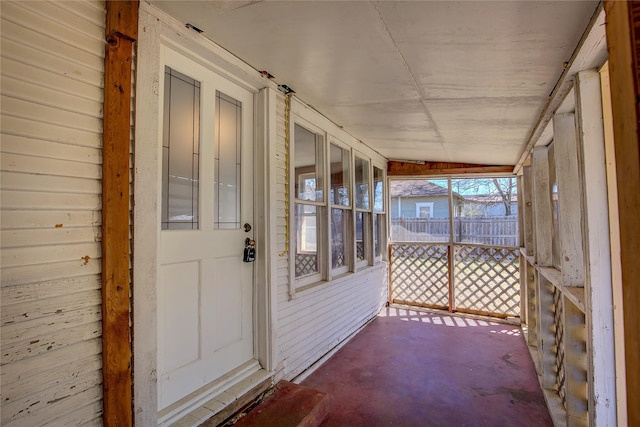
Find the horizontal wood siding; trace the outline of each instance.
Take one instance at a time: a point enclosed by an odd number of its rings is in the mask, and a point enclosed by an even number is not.
[[[2,402],[0,423],[4,426],[23,425],[101,425],[102,404],[101,343],[101,150],[105,7],[104,2],[88,1],[60,2],[2,2],[0,6],[1,20],[1,80],[0,84],[1,122],[1,221],[0,234],[2,267],[0,293]]]
[[[274,260],[277,270],[277,304],[278,310],[277,319],[278,364],[284,369],[282,375],[287,379],[293,379],[303,372],[374,317],[387,300],[388,274],[386,263],[381,263],[358,272],[309,289],[297,292],[294,300],[289,298],[289,254],[281,256]],[[285,160],[286,156],[284,130],[284,97],[279,95],[277,105],[277,150],[276,155],[278,162],[276,199],[282,208],[277,210],[277,245],[279,253],[284,253],[286,240],[285,199]]]

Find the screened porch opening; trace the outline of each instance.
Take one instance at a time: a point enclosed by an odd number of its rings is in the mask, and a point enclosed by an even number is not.
[[[482,177],[471,178],[390,179],[391,240],[389,247],[390,269],[390,302],[415,306],[486,315],[502,318],[520,317],[520,293],[518,203],[517,180],[513,177]]]

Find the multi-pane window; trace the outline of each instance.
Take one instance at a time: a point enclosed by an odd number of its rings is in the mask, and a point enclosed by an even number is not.
[[[374,220],[373,229],[374,227],[374,259],[379,261],[382,257],[382,243],[386,235],[386,219],[384,205],[385,196],[384,187],[384,170],[375,166],[373,168],[374,177],[373,175],[374,212],[373,216]]]
[[[355,190],[355,194],[356,200],[355,205],[356,211],[355,218],[356,258],[356,265],[368,263],[371,243],[370,232],[371,211],[370,204],[370,166],[369,161],[360,157],[356,156],[354,164]]]
[[[350,171],[350,163],[351,159],[349,151],[335,144],[331,144],[329,153],[330,187],[330,202],[331,206],[330,221],[331,230],[330,235],[331,266],[332,274],[340,274],[348,271],[351,264],[351,252],[352,216],[350,182],[351,178]]]
[[[305,282],[313,282],[322,278],[322,254],[321,250],[323,246],[321,236],[324,236],[322,217],[325,210],[323,170],[324,164],[324,137],[301,126],[296,124],[294,131],[294,161],[295,183],[295,201],[294,212],[295,234],[294,248],[295,260],[295,278],[300,279],[305,278]]]
[[[295,123],[293,127],[292,166],[291,184],[293,188],[292,225],[291,251],[292,255],[292,275],[295,281],[292,290],[303,288],[372,265],[383,258],[383,247],[386,237],[386,225],[384,167],[373,166],[370,158],[357,154],[342,142],[335,140],[327,141],[324,133],[310,124]]]

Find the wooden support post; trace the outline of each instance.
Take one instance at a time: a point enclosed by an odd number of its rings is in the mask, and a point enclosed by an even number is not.
[[[534,254],[536,262],[539,266],[546,267],[552,265],[552,245],[551,236],[552,224],[549,177],[548,151],[547,147],[536,147],[533,152],[532,169],[533,167],[533,212],[535,219],[535,234],[534,232],[536,254]]]
[[[625,2],[605,0],[607,41],[609,52],[609,63],[617,177],[620,233],[622,290],[624,301],[624,326],[628,425],[634,427],[640,426],[640,406],[636,403],[640,392],[640,320],[640,272],[640,263],[638,259],[640,252],[640,190],[640,140],[639,125],[640,113],[638,101],[640,95],[640,2]]]
[[[536,147],[533,152],[532,160],[533,178],[533,208],[535,228],[534,234],[536,251],[535,255],[536,263],[539,267],[546,267],[552,265],[551,218],[551,208],[549,178],[548,147]],[[537,343],[542,386],[546,388],[552,388],[555,383],[555,357],[552,351],[555,341],[552,326],[554,322],[553,305],[553,285],[538,273],[536,286],[537,302],[536,313],[538,330]]]
[[[133,44],[137,36],[138,1],[110,1],[106,3],[107,10],[104,85],[103,130],[102,230],[102,298],[103,388],[103,424],[110,426],[132,426],[131,358],[130,321],[130,271],[129,176],[130,130]]]
[[[556,170],[558,181],[558,213],[561,223],[559,230],[561,253],[561,269],[564,286],[584,286],[584,260],[582,244],[582,220],[581,189],[577,156],[576,129],[575,114],[571,113],[555,114],[553,119],[555,156]]]
[[[585,299],[587,331],[587,351],[589,367],[589,415],[590,425],[617,425],[615,406],[609,403],[616,401],[616,396],[612,278],[609,232],[607,186],[603,116],[600,75],[595,69],[578,73],[576,84],[576,113],[578,128],[578,156],[582,174],[583,211],[584,221],[583,227],[585,263]]]
[[[522,211],[520,215],[522,219],[525,252],[528,257],[534,257],[536,251],[534,231],[535,224],[533,210],[533,178],[530,165],[523,167],[522,182],[522,190],[519,197],[522,199]],[[538,305],[536,287],[535,268],[531,265],[527,259],[523,257],[521,268],[521,274],[523,277],[523,284],[522,293],[526,292],[527,309],[526,310],[526,321],[528,328],[528,345],[537,346],[538,338],[538,331],[537,308]]]

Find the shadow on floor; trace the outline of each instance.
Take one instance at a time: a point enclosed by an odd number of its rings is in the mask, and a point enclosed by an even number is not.
[[[321,426],[524,426],[544,427],[552,424],[527,346],[518,326],[437,312],[412,311],[392,306],[383,310],[380,315],[300,384],[333,395],[333,400],[329,414]]]

